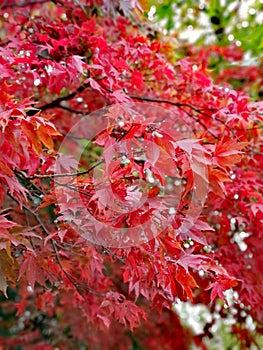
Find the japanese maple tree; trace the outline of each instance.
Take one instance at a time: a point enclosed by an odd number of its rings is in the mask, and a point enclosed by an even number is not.
[[[0,340],[4,349],[91,349],[188,349],[194,345],[206,350],[205,338],[212,337],[211,329],[218,314],[225,319],[230,313],[235,321],[232,330],[243,349],[257,344],[257,335],[262,333],[263,312],[262,241],[263,215],[262,142],[263,104],[252,100],[243,89],[234,90],[218,76],[218,85],[214,83],[205,50],[189,48],[189,54],[179,60],[173,42],[159,33],[143,16],[144,1],[75,0],[35,1],[4,0],[0,2],[1,25],[0,30],[0,150],[0,289],[2,293],[1,314],[5,321]],[[202,334],[196,334],[182,324],[175,305],[186,302],[206,305],[213,318],[205,324]],[[248,316],[254,321],[254,331],[245,327]],[[233,296],[231,306],[226,299],[225,292],[231,290]],[[227,54],[222,48],[214,48],[217,53]],[[231,57],[239,53],[233,49]]]

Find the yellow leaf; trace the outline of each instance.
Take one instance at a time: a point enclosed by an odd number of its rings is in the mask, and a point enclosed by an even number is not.
[[[22,121],[21,123],[21,127],[24,133],[27,137],[29,142],[32,146],[33,149],[38,156],[40,154],[42,149],[41,144],[35,130],[33,125],[25,121]]]
[[[150,7],[149,4],[149,0],[139,0],[139,2],[144,11],[149,11]]]
[[[52,139],[49,135],[48,133],[48,129],[44,128],[46,127],[42,125],[38,128],[37,133],[37,134],[39,138],[44,145],[45,146],[50,150],[53,150],[54,146],[53,140]]]

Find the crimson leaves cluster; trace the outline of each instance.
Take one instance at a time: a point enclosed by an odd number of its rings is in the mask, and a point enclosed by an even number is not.
[[[263,311],[263,280],[260,272],[263,261],[263,217],[262,140],[263,104],[252,102],[245,93],[228,88],[222,76],[217,79],[221,85],[215,85],[200,54],[175,60],[173,45],[157,34],[143,18],[139,1],[32,1],[27,4],[8,0],[0,6],[1,25],[0,32],[0,151],[0,289],[7,300],[2,302],[7,313],[17,312],[8,331],[13,336],[0,338],[3,345],[14,350],[19,343],[30,349],[67,349],[85,347],[95,349],[126,349],[130,346],[152,349],[187,349],[192,342],[205,349],[204,336],[210,336],[214,320],[207,324],[202,335],[196,335],[183,328],[174,307],[179,301],[205,304],[213,313],[219,304],[221,317],[227,317],[228,309],[217,300],[225,300],[224,292],[230,289],[234,292],[235,322],[233,329],[244,349],[255,341],[254,334],[245,327],[244,311],[254,319],[257,333],[262,333]],[[61,155],[60,145],[75,124],[103,107],[107,107],[110,123],[85,151],[80,166],[82,173],[74,179],[56,176],[56,164]],[[149,239],[137,245],[127,247],[107,246],[100,239],[105,232],[98,228],[95,243],[87,240],[80,229],[86,226],[86,213],[116,229],[136,227],[155,216],[162,222],[169,219],[169,225],[149,227],[147,232]],[[106,188],[95,187],[90,172],[97,167],[110,182],[110,190],[123,205],[140,195],[133,189],[137,180],[146,182],[147,205],[125,215],[116,215],[101,204],[112,200]],[[202,183],[202,166],[206,169],[206,177],[203,210],[186,232],[178,229],[186,216],[191,218],[191,194],[194,189],[194,176]],[[178,208],[171,218],[163,209],[166,205],[162,191],[167,177],[176,177],[184,183]],[[127,115],[124,123],[119,123],[120,111],[118,106],[139,105],[144,102],[154,110],[160,107],[169,112],[169,120],[157,117],[142,119],[142,110],[132,122]],[[147,159],[135,155],[126,163],[112,151],[121,144],[130,150],[139,142],[144,146],[151,142],[154,149]],[[172,128],[179,119],[195,137],[187,138]],[[73,166],[70,157],[64,160],[64,173],[70,173]],[[73,150],[80,135],[72,135],[71,146]],[[101,149],[107,153],[103,162],[99,162]],[[146,172],[151,173],[155,181],[148,181]],[[76,199],[78,194],[83,201],[81,206]],[[159,149],[166,155],[162,159],[159,155]],[[196,165],[193,172],[189,159]],[[199,159],[197,153],[201,150],[203,157]],[[134,229],[133,235],[141,234]],[[153,127],[158,122],[158,131]]]

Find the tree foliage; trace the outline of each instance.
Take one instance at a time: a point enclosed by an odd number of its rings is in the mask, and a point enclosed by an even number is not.
[[[178,57],[187,55],[193,56],[197,61],[204,60],[207,67],[213,71],[212,75],[216,83],[220,84],[225,83],[230,84],[236,89],[244,91],[254,98],[262,97],[262,70],[263,4],[261,0],[244,1],[228,0],[224,1],[218,0],[208,1],[198,0],[192,1],[165,0],[161,1],[152,1],[148,3],[150,9],[149,16],[150,20],[156,21],[176,39],[184,43],[176,53]]]
[[[188,349],[192,344],[205,349],[205,337],[212,337],[211,329],[218,313],[225,319],[232,311],[235,322],[231,329],[244,349],[256,343],[256,335],[262,333],[263,303],[261,266],[263,253],[262,237],[263,219],[262,138],[263,104],[251,100],[244,89],[233,90],[230,86],[214,83],[205,49],[178,48],[143,18],[142,9],[144,2],[84,0],[30,1],[7,0],[1,2],[0,91],[0,194],[1,200],[0,223],[0,289],[3,293],[1,313],[6,322],[2,327],[1,342],[6,349],[69,349]],[[183,326],[175,307],[179,301],[206,305],[213,318],[207,321],[200,335]],[[238,47],[215,46],[210,52],[234,59],[239,53]],[[232,307],[228,306],[225,293],[228,289],[233,291]],[[246,316],[253,318],[254,330],[247,329]]]

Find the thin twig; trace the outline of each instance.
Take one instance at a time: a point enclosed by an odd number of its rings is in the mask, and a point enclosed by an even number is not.
[[[76,172],[72,173],[58,174],[54,174],[40,175],[36,174],[28,177],[29,179],[40,178],[38,179],[52,178],[67,177],[78,176],[86,174],[88,174],[93,170],[100,165],[104,163],[104,161],[103,159],[101,160],[95,164],[90,168],[84,171]]]
[[[101,297],[105,297],[106,295],[107,294],[96,291],[89,287],[85,284],[77,282],[75,277],[71,275],[68,271],[66,271],[62,264],[56,244],[57,243],[53,240],[51,240],[52,246],[54,250],[56,257],[56,259],[62,271],[68,279],[74,286],[79,293],[79,294],[83,296],[84,295],[83,290],[83,289],[87,291],[91,294]]]
[[[61,183],[55,180],[54,179],[55,184],[56,184],[60,186],[65,187],[73,191],[74,192],[76,192],[80,194],[84,195],[88,197],[92,197],[92,195],[84,191],[83,191],[79,188],[77,188],[69,184],[67,184]]]
[[[76,89],[76,90],[69,94],[64,96],[59,97],[51,102],[41,106],[36,110],[29,110],[27,113],[28,116],[32,116],[38,113],[40,109],[42,111],[43,111],[54,108],[56,107],[61,108],[61,102],[65,101],[70,100],[76,96],[79,93],[83,92],[86,88],[90,87],[90,83],[86,83],[81,85]]]
[[[51,242],[56,258],[57,261],[62,271],[74,286],[79,293],[83,296],[83,293],[81,289],[85,289],[86,290],[91,294],[102,297],[105,297],[105,294],[94,290],[83,283],[81,284],[70,274],[65,270],[60,259],[59,254],[59,253],[56,246],[56,242],[51,238]],[[47,236],[51,236],[49,231],[44,224],[38,214],[26,206],[26,205],[22,204],[22,208],[32,214],[35,218],[39,224],[40,226]],[[18,200],[15,198],[9,193],[8,192],[9,197],[13,200],[19,204]]]
[[[60,104],[59,104],[55,107],[62,109],[63,109],[72,113],[83,115],[85,114],[84,111],[79,111],[66,106],[64,106]]]

